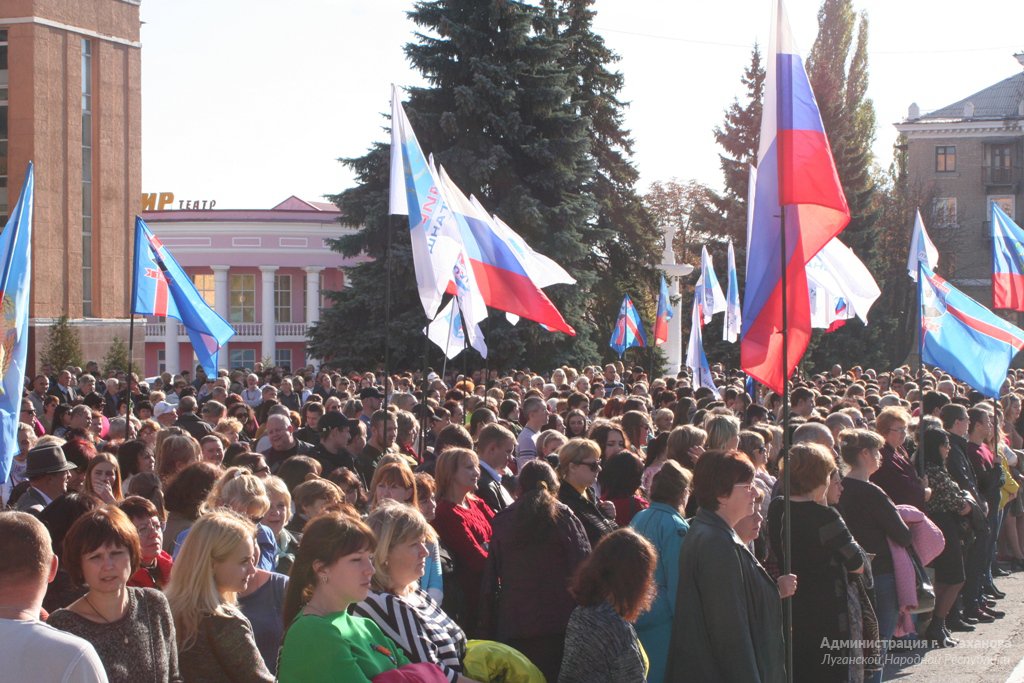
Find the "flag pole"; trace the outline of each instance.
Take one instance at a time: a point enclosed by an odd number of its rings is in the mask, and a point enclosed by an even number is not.
[[[138,267],[138,226],[136,222],[133,238],[132,282],[130,299],[128,308],[129,322],[128,353],[126,417],[126,437],[130,440],[134,438],[132,420],[133,407],[132,402],[132,379],[134,360],[133,350],[134,346],[134,333],[135,319],[134,310],[137,291],[137,282],[136,271]],[[164,324],[170,324],[169,319]]]
[[[385,314],[383,339],[384,355],[384,394],[382,409],[386,411],[388,407],[387,381],[390,377],[390,346],[389,339],[390,329],[392,274],[392,245],[396,214],[389,214],[387,224],[387,233],[385,257],[385,266],[386,270],[385,281],[385,297],[384,310]]]
[[[922,478],[926,476],[923,449],[924,422],[923,401],[924,392],[921,388],[923,375],[923,347],[924,343],[923,336],[923,312],[922,308],[923,302],[922,292],[924,275],[919,260],[917,269],[918,273],[917,301],[918,317],[917,335],[918,339],[918,367],[919,405],[919,417],[917,447],[915,455],[916,459],[915,464],[919,474]]]
[[[784,549],[783,574],[791,574],[792,565],[791,538],[791,486],[790,457],[791,437],[790,392],[787,368],[788,364],[787,257],[786,248],[786,208],[782,205],[780,213],[781,293],[782,313],[781,317],[783,392],[783,492],[784,499],[783,536]],[[784,632],[786,647],[786,669],[788,681],[793,682],[793,646],[792,629],[793,619],[791,598],[783,601],[784,613]]]
[[[420,435],[418,447],[418,457],[420,462],[423,462],[425,451],[426,429],[427,420],[426,416],[427,402],[427,397],[429,390],[428,370],[429,366],[429,326],[433,320],[428,319],[427,326],[424,331],[423,366],[422,389],[419,411],[420,425]]]

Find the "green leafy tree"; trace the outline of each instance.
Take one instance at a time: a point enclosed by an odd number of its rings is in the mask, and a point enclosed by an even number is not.
[[[765,74],[759,47],[756,43],[752,49],[750,61],[740,80],[747,90],[743,100],[737,99],[726,109],[724,123],[714,129],[715,140],[723,148],[719,156],[724,182],[724,191],[713,198],[718,215],[715,232],[722,235],[729,235],[734,241],[738,263],[744,261],[746,250],[747,201],[749,184],[749,166],[756,163],[759,142]]]
[[[82,366],[81,344],[77,331],[70,325],[67,316],[60,316],[50,329],[42,355],[42,363],[51,365],[58,371],[68,366]]]
[[[851,0],[824,0],[818,13],[819,31],[808,58],[808,73],[834,157],[838,174],[851,212],[851,221],[839,237],[869,268],[881,288],[885,289],[887,272],[877,258],[877,248],[883,231],[879,222],[883,209],[877,186],[882,174],[876,165],[872,151],[876,128],[876,118],[873,103],[866,95],[868,83],[868,20],[866,14],[856,15]],[[809,364],[818,370],[836,362],[847,364],[879,361],[879,350],[887,339],[880,316],[875,311],[870,315],[871,325],[866,327],[858,321],[851,321],[834,333],[816,332],[807,353]]]

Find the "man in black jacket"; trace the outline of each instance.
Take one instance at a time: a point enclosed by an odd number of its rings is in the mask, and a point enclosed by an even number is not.
[[[481,429],[476,446],[481,471],[476,493],[496,514],[513,503],[511,492],[506,487],[512,483],[512,474],[507,468],[516,446],[516,438],[510,430],[496,423],[491,423]]]

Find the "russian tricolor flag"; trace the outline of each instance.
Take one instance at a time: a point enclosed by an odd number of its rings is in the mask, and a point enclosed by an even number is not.
[[[991,202],[991,213],[993,256],[993,273],[992,278],[993,308],[1024,311],[1024,232],[1002,209],[997,203]]]
[[[568,324],[548,297],[534,282],[515,249],[495,231],[491,218],[478,203],[474,204],[450,179],[441,167],[439,174],[444,195],[456,217],[464,250],[469,259],[476,282],[487,306],[525,318],[570,335],[575,335],[575,330]]]
[[[812,333],[806,266],[816,253],[848,225],[850,214],[803,62],[796,49],[782,2],[777,0],[769,45],[754,204],[749,232],[746,294],[742,314],[741,364],[744,371],[776,392],[782,392],[785,382],[805,352]],[[785,211],[787,292],[786,298],[788,347],[786,359],[782,359],[783,327],[781,215]]]

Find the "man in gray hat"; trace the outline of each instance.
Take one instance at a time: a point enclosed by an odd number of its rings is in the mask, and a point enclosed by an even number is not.
[[[55,499],[66,493],[71,470],[77,469],[76,465],[67,461],[61,448],[53,444],[43,444],[28,450],[25,477],[29,480],[30,486],[18,500],[15,509],[37,515]]]

